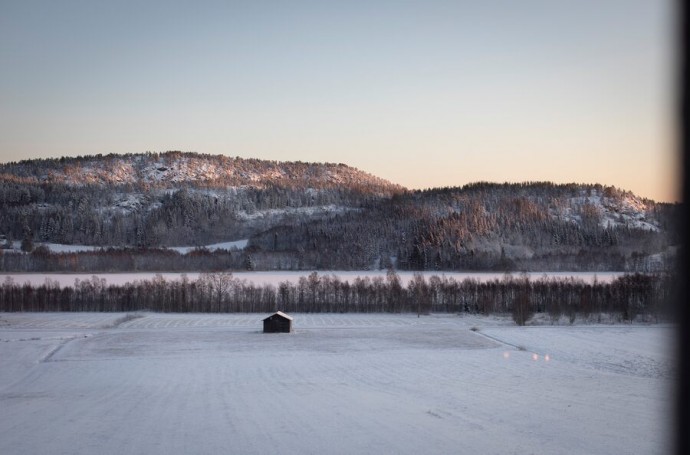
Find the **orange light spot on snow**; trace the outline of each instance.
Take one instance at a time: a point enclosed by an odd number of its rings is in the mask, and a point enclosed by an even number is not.
[[[532,355],[532,359],[535,361],[536,361],[540,358],[539,357],[536,353]]]
[[[505,359],[509,359],[510,355],[510,352],[506,351],[503,354],[503,358]]]
[[[546,362],[550,361],[550,357],[547,353],[547,355],[545,355],[544,359]]]

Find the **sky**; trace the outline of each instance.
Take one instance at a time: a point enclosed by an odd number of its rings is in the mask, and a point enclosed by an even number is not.
[[[675,2],[667,0],[623,0],[289,1],[196,1],[0,0],[0,162],[52,157],[175,150],[275,160],[344,163],[410,188],[458,186],[477,181],[505,182],[544,181],[610,184],[650,199],[669,202],[680,200],[677,125]]]

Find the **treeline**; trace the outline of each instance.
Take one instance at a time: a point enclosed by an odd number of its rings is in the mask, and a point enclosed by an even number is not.
[[[210,250],[202,247],[196,248],[185,254],[170,249],[154,248],[113,248],[76,252],[51,252],[47,247],[40,245],[28,253],[0,249],[0,272],[29,273],[57,272],[74,273],[141,272],[201,272],[275,270],[315,270],[314,264],[324,264],[318,253],[313,251],[300,253],[286,252],[267,252],[249,248],[243,250],[223,249]],[[367,269],[360,263],[361,267],[350,268],[354,270]]]
[[[394,259],[372,247],[373,239],[363,236],[352,240],[348,249],[338,242],[321,244],[321,249],[315,248],[295,250],[266,250],[252,246],[242,250],[208,249],[201,247],[184,254],[171,249],[153,248],[113,248],[76,252],[52,252],[43,245],[36,246],[31,253],[0,249],[0,272],[27,273],[39,273],[54,272],[58,273],[197,272],[282,270],[300,271],[311,270],[385,270],[394,266]],[[578,253],[570,256],[556,256],[534,257],[524,261],[507,261],[499,256],[478,253],[472,256],[472,262],[462,262],[466,267],[450,267],[446,270],[482,270],[511,272],[517,269],[524,271],[624,271],[632,273],[656,273],[660,270],[673,269],[672,258],[656,264],[650,264],[649,256],[633,253],[629,258],[615,251],[603,250]],[[397,269],[402,270],[425,270],[408,266],[403,260],[397,260]],[[284,231],[281,236],[291,234]],[[277,234],[274,238],[278,242]]]
[[[572,324],[578,316],[586,318],[594,314],[613,314],[627,322],[642,316],[658,321],[667,317],[675,281],[671,275],[626,275],[609,283],[599,282],[589,283],[574,279],[540,279],[532,281],[525,277],[506,275],[503,279],[483,282],[472,279],[460,281],[447,277],[432,276],[428,280],[418,273],[405,287],[395,271],[389,271],[386,277],[357,278],[351,283],[332,275],[319,275],[315,272],[295,283],[286,281],[277,285],[258,285],[239,279],[228,273],[203,274],[195,281],[183,276],[180,280],[168,281],[159,276],[154,279],[112,286],[95,276],[91,280],[76,281],[73,287],[62,287],[48,280],[42,285],[18,284],[9,278],[0,285],[0,311],[12,312],[83,311],[113,312],[150,311],[160,312],[267,313],[275,311],[318,313],[440,313],[511,314],[517,324],[523,325],[536,313],[546,313],[555,322],[565,315]]]

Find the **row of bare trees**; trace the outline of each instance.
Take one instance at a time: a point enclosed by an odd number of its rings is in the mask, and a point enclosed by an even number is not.
[[[14,312],[59,311],[95,311],[110,312],[145,311],[168,312],[265,313],[281,310],[289,312],[326,312],[446,313],[512,314],[516,323],[524,325],[535,312],[547,314],[555,321],[566,315],[572,323],[577,316],[588,317],[593,314],[617,314],[621,320],[631,321],[641,315],[657,320],[665,318],[675,279],[669,275],[626,275],[611,282],[586,282],[574,279],[546,279],[530,280],[525,276],[510,276],[486,282],[469,279],[459,281],[449,277],[432,276],[427,280],[419,273],[405,286],[394,271],[389,271],[386,277],[358,278],[350,282],[333,275],[319,275],[315,272],[295,283],[286,281],[274,286],[269,284],[259,285],[239,279],[228,273],[208,273],[193,281],[184,276],[179,280],[167,281],[160,275],[153,279],[120,285],[108,285],[104,279],[95,276],[91,279],[75,282],[74,286],[62,287],[48,279],[43,285],[18,284],[9,278],[0,285],[0,311]]]

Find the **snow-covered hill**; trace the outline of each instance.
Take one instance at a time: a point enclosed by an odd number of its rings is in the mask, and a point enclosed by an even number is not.
[[[181,185],[210,188],[221,188],[249,186],[259,188],[274,186],[310,188],[351,188],[368,193],[387,195],[401,191],[402,187],[343,164],[290,162],[283,162],[178,152],[123,155],[91,156],[53,160],[34,160],[17,163],[0,164],[0,181],[20,181],[28,183],[76,186],[92,185],[103,186],[127,185],[146,188],[176,188]]]
[[[175,247],[213,244],[248,239],[246,260],[235,258],[233,263],[251,264],[261,268],[318,268],[355,269],[395,266],[405,269],[492,270],[657,270],[671,267],[680,236],[677,227],[678,205],[657,203],[613,187],[594,184],[557,184],[546,182],[501,184],[481,182],[460,187],[412,191],[343,164],[268,161],[175,152],[34,160],[0,165],[0,243],[9,244],[29,237],[37,243],[126,247]]]
[[[659,221],[654,219],[652,214],[655,204],[651,201],[642,198],[631,193],[617,192],[613,194],[600,188],[588,188],[582,190],[580,196],[569,197],[564,200],[565,204],[557,207],[552,212],[554,217],[576,223],[582,222],[584,217],[590,216],[598,219],[598,222],[602,228],[624,227],[654,231],[659,231]]]

